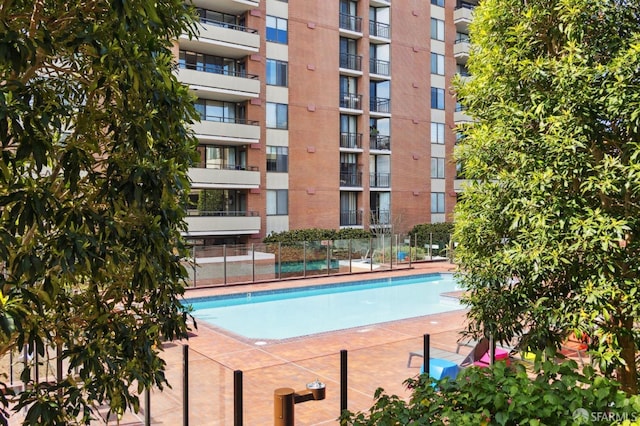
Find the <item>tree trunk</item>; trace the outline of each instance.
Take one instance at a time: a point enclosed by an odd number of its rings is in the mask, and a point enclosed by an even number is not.
[[[619,366],[617,373],[618,379],[622,386],[622,389],[629,395],[633,395],[638,394],[638,386],[636,366],[636,347],[632,332],[633,332],[633,318],[625,318],[620,321],[621,329],[618,339],[621,349],[621,356],[627,365]]]

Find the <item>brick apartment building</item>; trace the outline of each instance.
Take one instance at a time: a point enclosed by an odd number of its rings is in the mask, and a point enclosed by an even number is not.
[[[175,50],[179,58],[178,78],[192,89],[202,121],[193,125],[199,141],[200,162],[190,169],[193,189],[188,219],[188,237],[198,244],[232,244],[258,242],[271,232],[305,228],[364,228],[392,226],[396,232],[406,231],[418,223],[450,221],[459,184],[452,156],[456,138],[455,123],[468,120],[451,94],[451,81],[455,74],[466,75],[465,63],[468,55],[468,26],[476,0],[289,0],[192,0],[200,18],[198,38],[181,37]]]

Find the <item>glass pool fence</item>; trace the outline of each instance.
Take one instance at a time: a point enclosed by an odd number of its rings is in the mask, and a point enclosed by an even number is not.
[[[224,285],[238,283],[247,283],[305,277],[369,272],[408,268],[415,262],[452,259],[454,246],[450,236],[444,238],[431,235],[426,242],[407,236],[396,234],[365,239],[306,241],[291,243],[267,243],[240,245],[193,246],[192,257],[184,262],[188,272],[191,287]]]
[[[119,419],[113,415],[107,419],[108,402],[96,408],[94,425],[149,425],[160,424],[206,426],[250,425],[274,425],[275,391],[282,388],[291,388],[297,393],[303,393],[309,383],[318,381],[325,385],[325,398],[321,400],[310,400],[294,405],[295,424],[336,424],[344,403],[351,412],[368,410],[373,403],[376,389],[381,386],[387,393],[407,398],[411,395],[404,385],[404,380],[417,376],[420,372],[422,359],[415,359],[407,365],[408,352],[423,348],[423,337],[411,337],[404,340],[346,350],[330,347],[318,351],[310,346],[308,355],[287,362],[274,358],[271,363],[265,363],[263,354],[256,350],[239,353],[226,361],[214,360],[209,356],[180,343],[167,343],[164,347],[163,357],[167,364],[166,377],[171,386],[140,394],[140,408],[138,412],[126,411]],[[256,357],[259,367],[235,370],[229,367],[237,362],[237,356]],[[52,358],[40,359],[40,381],[47,381],[46,363],[54,364],[47,372],[55,375],[55,354]],[[27,411],[11,412],[10,424],[20,424]],[[14,376],[20,376],[23,360],[14,358]],[[13,386],[19,397],[23,385],[19,377],[14,377]],[[246,358],[243,365],[252,365]],[[346,395],[340,393],[344,385]]]

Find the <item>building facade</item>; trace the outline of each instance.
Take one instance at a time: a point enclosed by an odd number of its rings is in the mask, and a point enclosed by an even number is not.
[[[458,106],[450,89],[454,74],[465,74],[469,46],[467,33],[475,1],[426,0],[193,0],[200,20],[198,38],[183,37],[177,42],[178,76],[197,97],[196,106],[202,121],[193,125],[199,144],[200,162],[189,169],[193,187],[188,219],[188,237],[198,244],[230,244],[259,242],[271,232],[307,228],[391,228],[401,233],[420,223],[449,221],[456,201],[456,166],[452,159],[456,122],[469,120]]]

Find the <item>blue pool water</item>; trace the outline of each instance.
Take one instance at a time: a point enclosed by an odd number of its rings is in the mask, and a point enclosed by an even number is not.
[[[371,280],[348,283],[237,294],[188,300],[194,309],[193,315],[197,320],[217,326],[250,339],[277,340],[409,318],[454,310],[463,308],[455,298],[441,297],[442,293],[460,290],[452,274],[430,274],[426,275]]]

